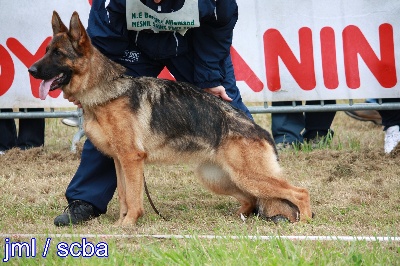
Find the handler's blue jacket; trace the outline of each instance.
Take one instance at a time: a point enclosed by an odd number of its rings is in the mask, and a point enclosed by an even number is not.
[[[224,61],[229,55],[232,42],[233,29],[238,18],[238,8],[235,0],[198,0],[200,27],[191,29],[183,36],[173,32],[156,33],[144,31],[139,32],[127,30],[126,19],[126,0],[111,0],[106,10],[105,7],[105,0],[94,0],[89,18],[89,23],[88,32],[95,46],[104,53],[117,56],[123,54],[128,46],[129,42],[135,42],[138,48],[152,59],[157,60],[166,59],[186,53],[189,49],[193,53],[194,67],[194,81],[197,86],[201,88],[209,88],[221,85],[224,71],[220,71],[224,66]],[[169,4],[173,1],[164,0],[161,3],[163,9],[167,9]],[[154,0],[146,0],[148,6],[154,5]]]

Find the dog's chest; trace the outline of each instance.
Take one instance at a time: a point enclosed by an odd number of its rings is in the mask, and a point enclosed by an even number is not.
[[[86,135],[97,149],[106,154],[112,156],[114,152],[112,148],[112,144],[110,141],[109,134],[107,134],[96,119],[87,118],[85,117],[84,123],[84,127],[85,133]]]
[[[130,110],[126,103],[127,103],[126,99],[117,99],[104,106],[98,106],[90,110],[85,109],[84,118],[84,129],[87,136],[99,150],[108,155],[113,156],[118,153],[127,152],[130,150],[136,150],[139,148],[137,144],[140,142],[138,139],[140,135],[135,125],[137,125],[137,116],[133,113]]]

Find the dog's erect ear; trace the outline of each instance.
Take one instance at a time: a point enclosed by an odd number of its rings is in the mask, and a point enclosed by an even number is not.
[[[78,13],[75,11],[72,16],[70,22],[69,35],[71,39],[72,43],[74,47],[77,51],[81,51],[81,49],[89,48],[90,46],[90,40],[83,25],[80,20],[79,17]]]
[[[53,11],[52,21],[53,35],[55,35],[61,32],[67,32],[68,30],[66,26],[63,23],[60,18],[60,17],[56,11]]]

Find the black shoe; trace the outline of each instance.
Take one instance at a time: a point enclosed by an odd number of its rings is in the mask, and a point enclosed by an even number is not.
[[[285,216],[279,214],[277,215],[271,216],[273,217],[268,217],[264,214],[259,212],[259,208],[258,206],[252,211],[253,215],[257,216],[262,219],[267,221],[271,221],[275,223],[275,224],[290,223],[290,219]]]
[[[77,224],[88,221],[97,217],[100,215],[96,210],[96,208],[92,205],[86,202],[79,200],[74,200],[65,208],[64,213],[63,213],[55,218],[54,223],[57,226],[67,226],[75,224]]]

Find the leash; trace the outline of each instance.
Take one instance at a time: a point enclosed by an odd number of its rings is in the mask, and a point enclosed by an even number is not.
[[[161,216],[161,214],[155,206],[150,196],[150,194],[148,190],[147,184],[144,176],[143,175],[144,179],[144,184],[145,192],[151,206],[156,214],[160,216],[162,219],[167,220],[162,214]]]

